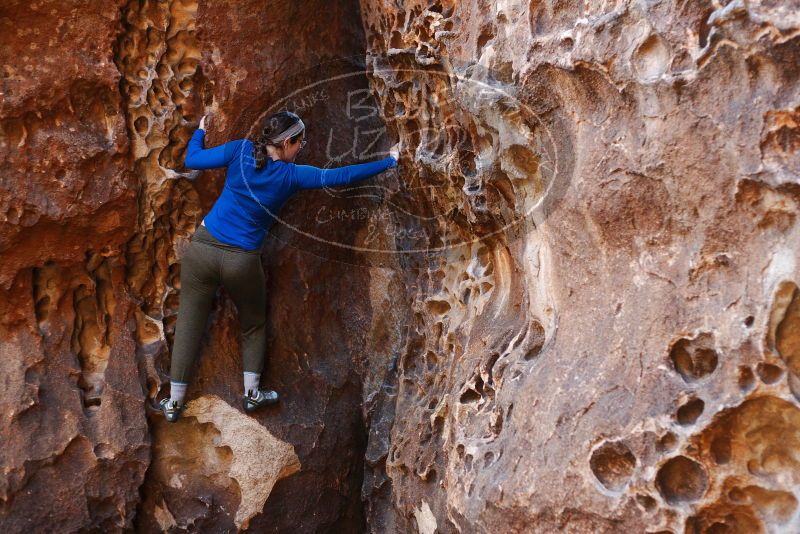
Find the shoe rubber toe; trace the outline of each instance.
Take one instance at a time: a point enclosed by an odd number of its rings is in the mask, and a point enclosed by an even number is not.
[[[160,406],[161,410],[165,417],[168,422],[176,422],[179,418],[182,411],[182,407],[178,408],[171,408],[168,406],[169,398],[165,398],[160,402]]]
[[[247,412],[251,412],[263,406],[271,405],[277,403],[279,400],[279,396],[276,391],[268,390],[260,390],[258,399],[255,399],[247,395],[244,396],[242,401],[243,409]]]

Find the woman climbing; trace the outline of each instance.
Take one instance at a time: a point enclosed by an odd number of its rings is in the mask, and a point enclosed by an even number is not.
[[[170,370],[170,396],[160,401],[159,408],[169,422],[176,422],[184,407],[184,399],[214,295],[219,284],[224,286],[237,308],[240,321],[244,383],[243,408],[247,412],[279,401],[276,391],[259,388],[266,349],[266,290],[260,250],[264,238],[281,206],[298,190],[344,185],[370,177],[398,164],[399,144],[394,145],[386,158],[372,162],[327,169],[295,164],[294,160],[305,143],[305,127],[300,117],[291,112],[283,111],[270,116],[255,143],[245,138],[207,149],[203,147],[206,116],[202,119],[187,146],[185,167],[198,170],[227,167],[226,180],[221,194],[194,234],[181,262],[179,306]]]

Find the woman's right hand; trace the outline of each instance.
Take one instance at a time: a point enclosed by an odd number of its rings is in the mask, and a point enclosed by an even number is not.
[[[207,115],[204,115],[201,119],[199,126],[199,129],[205,130],[205,123]]]

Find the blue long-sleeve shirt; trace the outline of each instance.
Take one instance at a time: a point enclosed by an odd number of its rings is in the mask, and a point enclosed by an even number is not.
[[[300,190],[344,185],[373,176],[397,164],[396,160],[391,156],[375,161],[328,169],[273,160],[268,157],[262,169],[256,169],[252,154],[253,144],[249,139],[234,140],[206,150],[203,146],[205,131],[197,128],[188,144],[184,164],[186,168],[198,170],[227,167],[227,174],[223,190],[210,211],[204,218],[204,225],[217,240],[249,250],[260,249],[263,240],[281,207],[291,195]]]

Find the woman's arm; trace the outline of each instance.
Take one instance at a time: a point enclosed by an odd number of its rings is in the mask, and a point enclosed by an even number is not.
[[[236,152],[241,149],[244,139],[234,140],[212,148],[204,149],[204,140],[205,130],[199,127],[193,134],[187,146],[186,155],[184,163],[185,167],[189,169],[202,170],[228,166],[238,152]]]
[[[371,162],[351,165],[330,169],[324,169],[307,165],[293,165],[292,179],[296,189],[311,189],[344,185],[373,176],[389,168],[397,165],[397,159],[391,155],[383,159]]]

